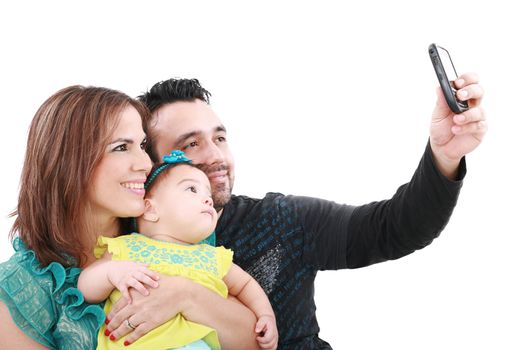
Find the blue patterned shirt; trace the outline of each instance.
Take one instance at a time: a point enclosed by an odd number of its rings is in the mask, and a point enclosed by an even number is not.
[[[279,349],[331,349],[330,345],[318,337],[319,329],[315,314],[314,283],[317,271],[361,267],[404,256],[431,243],[445,227],[456,203],[466,170],[464,159],[461,163],[458,181],[450,181],[440,174],[433,162],[430,148],[427,144],[427,149],[411,181],[400,187],[391,199],[360,206],[343,205],[320,199],[285,195],[278,193],[268,193],[262,200],[243,196],[234,196],[224,209],[216,231],[217,243],[235,251],[234,261],[256,279],[268,295],[276,315],[279,334]]]

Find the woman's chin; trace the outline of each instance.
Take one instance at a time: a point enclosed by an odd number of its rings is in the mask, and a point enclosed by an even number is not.
[[[145,209],[143,204],[142,206],[131,207],[127,208],[127,210],[121,212],[116,216],[123,218],[139,217],[143,214]]]

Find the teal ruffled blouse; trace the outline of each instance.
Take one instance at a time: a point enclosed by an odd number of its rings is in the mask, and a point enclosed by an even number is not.
[[[15,254],[7,261],[0,264],[0,300],[8,306],[12,319],[24,333],[36,341],[52,349],[96,349],[97,341],[97,331],[104,322],[105,316],[102,305],[95,305],[86,303],[82,294],[77,288],[77,282],[81,269],[76,267],[65,267],[55,261],[42,269],[33,251],[27,249],[21,240],[16,238],[13,243]]]

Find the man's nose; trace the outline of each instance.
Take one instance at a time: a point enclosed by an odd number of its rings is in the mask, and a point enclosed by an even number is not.
[[[205,164],[210,164],[221,163],[224,161],[224,157],[222,152],[220,148],[214,143],[213,142],[209,142],[206,146],[205,152],[205,156],[203,160]]]

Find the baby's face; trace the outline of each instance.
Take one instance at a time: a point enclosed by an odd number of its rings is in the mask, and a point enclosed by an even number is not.
[[[216,211],[213,206],[213,202],[211,198],[211,187],[207,176],[200,170],[194,167],[186,165],[179,165],[174,168],[169,170],[169,175],[160,182],[155,189],[153,195],[150,199],[155,203],[159,216],[159,223],[163,223],[165,230],[164,234],[169,235],[174,235],[174,238],[189,244],[197,243],[210,235],[214,230],[217,224],[218,216]]]

